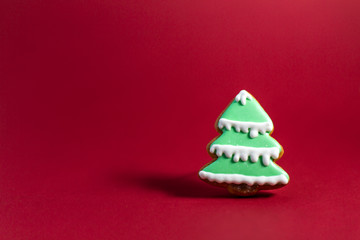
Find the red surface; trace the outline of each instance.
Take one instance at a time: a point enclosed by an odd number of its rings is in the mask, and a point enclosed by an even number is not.
[[[360,239],[359,139],[360,97],[360,1],[253,1],[32,1],[10,1],[0,2],[0,239],[275,239]],[[275,123],[274,137],[285,147],[285,154],[278,163],[291,175],[290,184],[285,188],[254,198],[240,199],[229,196],[225,190],[211,187],[197,179],[196,172],[210,160],[204,147],[216,135],[213,122],[240,89],[246,89],[258,99]]]

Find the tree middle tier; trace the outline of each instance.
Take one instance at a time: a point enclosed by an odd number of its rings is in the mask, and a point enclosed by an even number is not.
[[[233,160],[236,162],[240,160],[247,161],[250,156],[250,161],[257,161],[261,155],[263,163],[267,166],[269,164],[270,158],[277,159],[282,151],[281,145],[273,138],[267,133],[266,133],[255,138],[250,138],[247,133],[237,132],[232,129],[230,130],[223,129],[223,134],[218,137],[210,146],[210,152],[214,153],[218,156],[224,155],[229,158],[233,157]]]

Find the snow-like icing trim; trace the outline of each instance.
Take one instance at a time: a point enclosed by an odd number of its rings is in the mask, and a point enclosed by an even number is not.
[[[234,154],[233,160],[234,162],[238,162],[241,158],[242,161],[247,161],[249,156],[250,156],[251,163],[252,162],[257,162],[260,156],[262,156],[262,161],[265,166],[269,165],[271,160],[270,158],[271,156],[274,160],[278,158],[280,154],[280,152],[279,148],[275,147],[267,148],[260,148],[240,146],[227,145],[213,144],[210,148],[210,152],[212,153],[216,153],[216,155],[220,157],[223,153],[226,157],[231,158]]]
[[[230,120],[224,118],[220,118],[218,124],[219,129],[221,129],[224,127],[228,130],[230,130],[232,126],[237,132],[241,131],[245,133],[249,132],[249,128],[250,130],[250,137],[253,138],[257,137],[259,133],[264,134],[267,132],[271,132],[273,129],[273,124],[271,121],[267,122],[245,122]]]
[[[246,103],[246,99],[249,99],[251,101],[253,99],[251,95],[245,90],[241,90],[237,96],[235,97],[235,101],[237,102],[241,101],[239,102],[243,105],[247,104]]]
[[[288,179],[285,175],[267,176],[248,176],[240,174],[228,174],[212,173],[204,171],[200,171],[199,174],[200,178],[209,180],[210,182],[225,183],[223,182],[230,184],[240,184],[245,183],[249,185],[259,184],[260,185],[269,184],[273,186],[279,183],[283,184],[287,184],[289,180]]]

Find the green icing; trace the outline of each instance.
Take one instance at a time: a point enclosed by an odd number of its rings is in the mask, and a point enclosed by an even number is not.
[[[246,100],[246,104],[242,105],[241,103],[234,100],[221,116],[221,118],[223,118],[236,121],[251,122],[267,122],[271,121],[271,120],[267,114],[257,101],[255,99],[251,100]]]
[[[248,176],[270,176],[285,175],[289,179],[288,175],[283,169],[273,162],[271,161],[269,166],[265,167],[262,163],[261,156],[258,161],[254,163],[249,160],[245,161],[234,162],[231,158],[227,158],[221,155],[217,160],[213,162],[201,170],[208,172],[214,173],[229,174],[240,174]]]
[[[261,155],[255,163],[251,161],[250,157],[245,161],[234,162],[233,157],[229,158],[224,155],[222,155],[201,170],[217,174],[241,174],[247,176],[268,176],[266,177],[284,175],[289,180],[289,176],[285,171],[271,160],[268,166],[264,166]],[[211,146],[215,144],[223,145],[239,146],[261,148],[270,148],[277,147],[281,153],[282,150],[281,145],[273,138],[268,133],[260,134],[256,137],[252,138],[249,137],[249,133],[236,132],[233,126],[229,131],[224,127],[222,130],[222,135],[217,138],[211,145]],[[230,120],[242,122],[271,122],[271,119],[260,105],[255,99],[249,100],[247,98],[245,106],[239,102],[233,101],[230,105],[224,112],[221,117]]]
[[[229,145],[237,146],[256,147],[268,148],[273,147],[278,147],[280,152],[282,150],[280,144],[273,138],[267,133],[263,134],[259,134],[259,136],[255,138],[250,138],[248,133],[238,132],[236,132],[232,127],[230,131],[225,128],[222,129],[223,133],[223,134],[216,139],[212,144]]]

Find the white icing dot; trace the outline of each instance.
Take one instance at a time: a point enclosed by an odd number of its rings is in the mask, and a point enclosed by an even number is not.
[[[257,162],[259,157],[259,155],[255,153],[253,153],[249,156],[251,157],[251,162]]]
[[[254,129],[251,129],[250,133],[250,137],[253,138],[257,137],[258,135],[258,130]]]
[[[234,162],[238,162],[240,158],[240,153],[238,152],[236,152],[233,158]]]
[[[252,100],[253,99],[251,95],[245,90],[241,90],[237,96],[235,97],[235,101],[237,102],[241,101],[239,102],[243,105],[247,104],[246,103],[246,99]]]
[[[230,151],[225,151],[224,153],[227,158],[229,158],[234,154]]]
[[[262,161],[265,166],[268,166],[270,163],[270,156],[268,154],[264,154],[263,156],[262,154]]]
[[[241,160],[243,161],[247,161],[248,159],[248,155],[245,151],[244,153],[241,153]]]

